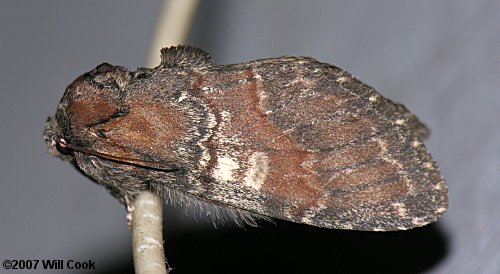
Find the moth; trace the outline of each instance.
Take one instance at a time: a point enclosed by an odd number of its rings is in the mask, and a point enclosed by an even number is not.
[[[430,131],[402,105],[385,98],[375,90],[340,68],[305,57],[286,56],[228,65],[216,65],[206,52],[188,45],[161,49],[161,64],[154,68],[140,68],[135,71],[105,63],[79,77],[67,87],[54,116],[48,118],[44,133],[45,142],[50,154],[72,163],[83,173],[105,187],[131,211],[134,198],[141,190],[151,190],[173,202],[191,208],[201,208],[216,219],[224,216],[238,223],[255,224],[256,219],[270,217],[327,228],[372,231],[405,230],[435,222],[447,209],[447,187],[434,161],[422,141]]]

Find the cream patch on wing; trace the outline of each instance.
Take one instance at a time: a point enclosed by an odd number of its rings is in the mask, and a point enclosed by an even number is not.
[[[245,186],[252,188],[256,190],[260,190],[266,179],[267,178],[269,166],[267,154],[262,152],[254,152],[250,157],[248,161],[248,168],[245,174],[245,176],[243,181]]]
[[[224,182],[235,181],[235,176],[234,178],[233,172],[239,168],[239,164],[234,160],[231,158],[227,156],[222,156],[217,158],[217,164],[213,172],[213,176],[217,179]]]

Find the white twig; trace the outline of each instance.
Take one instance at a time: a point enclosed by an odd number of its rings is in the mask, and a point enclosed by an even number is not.
[[[170,272],[166,266],[166,261],[164,253],[162,231],[162,208],[163,202],[161,198],[154,194],[148,191],[142,191],[137,197],[134,203],[135,209],[133,213],[132,226],[132,243],[134,263],[135,273],[146,274],[164,274]]]
[[[139,194],[134,203],[135,208],[132,221],[132,241],[135,273],[146,274],[161,274],[170,272],[166,262],[163,245],[162,228],[162,208],[163,202],[161,198],[150,192],[145,191]],[[198,4],[199,0],[164,0],[149,53],[148,63],[147,67],[156,67],[160,62],[160,49],[169,46],[173,46],[184,43],[189,32]]]
[[[169,46],[176,46],[184,43],[188,35],[193,19],[195,15],[199,0],[165,0],[162,5],[162,9],[159,16],[154,36],[149,53],[147,67],[156,67],[160,62],[160,49]]]

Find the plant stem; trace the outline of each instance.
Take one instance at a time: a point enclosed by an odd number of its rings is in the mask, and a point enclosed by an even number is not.
[[[148,191],[142,191],[137,197],[134,203],[134,210],[132,222],[132,243],[134,263],[135,273],[148,274],[164,274],[170,272],[166,265],[166,261],[164,253],[162,230],[163,220],[163,200],[156,195]]]

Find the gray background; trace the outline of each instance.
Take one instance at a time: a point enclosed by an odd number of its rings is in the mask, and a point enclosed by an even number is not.
[[[176,214],[178,209],[168,208],[166,228],[167,255],[179,274],[201,270],[224,272],[248,270],[255,273],[308,270],[312,272],[452,273],[500,273],[500,125],[500,3],[496,1],[346,1],[206,1],[201,4],[189,42],[210,52],[217,63],[229,63],[287,54],[311,56],[346,69],[390,98],[403,103],[433,130],[426,144],[438,163],[449,186],[450,210],[436,225],[410,231],[383,234],[324,230],[282,222],[263,223],[263,228],[213,228],[202,221],[196,225],[191,218]],[[80,174],[68,164],[50,157],[44,150],[42,132],[46,116],[52,115],[66,86],[79,75],[104,62],[135,68],[144,65],[160,5],[158,1],[62,1],[3,1],[0,5],[0,131],[2,143],[0,147],[0,259],[68,259],[96,261],[97,270],[91,273],[124,273],[131,270],[130,238],[123,207],[105,191]],[[56,273],[80,273],[65,270]]]

